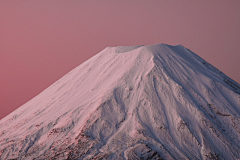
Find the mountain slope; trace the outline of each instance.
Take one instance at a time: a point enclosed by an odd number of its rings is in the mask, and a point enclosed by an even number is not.
[[[70,72],[34,98],[0,121],[0,153],[1,159],[78,159],[182,159],[240,159],[240,85],[235,82],[211,65],[189,50],[180,45],[172,46],[161,44],[148,46],[114,47],[109,47]]]

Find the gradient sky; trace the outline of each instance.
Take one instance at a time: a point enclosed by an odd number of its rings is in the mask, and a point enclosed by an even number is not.
[[[240,0],[234,0],[228,1],[224,0],[201,0],[197,1],[187,0],[175,0],[170,1],[164,0],[123,0],[119,1],[105,0],[80,0],[76,1],[52,0],[41,0],[36,1],[28,0],[4,0],[0,2],[0,119],[25,103],[68,72],[108,46],[136,45],[149,44],[164,43],[172,45],[181,44],[188,48],[222,71],[240,84]]]

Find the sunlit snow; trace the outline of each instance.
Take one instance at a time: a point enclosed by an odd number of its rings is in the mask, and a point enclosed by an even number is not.
[[[37,96],[1,120],[0,125],[0,159],[64,159],[168,159],[240,159],[240,85],[194,53],[180,45],[172,46],[164,44],[157,44],[148,46],[108,47],[64,76]]]

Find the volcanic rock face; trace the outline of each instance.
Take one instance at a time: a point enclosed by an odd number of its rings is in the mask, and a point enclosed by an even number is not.
[[[240,159],[240,85],[235,82],[211,65],[189,50],[180,45],[172,46],[161,44],[147,46],[119,47],[109,47],[70,72],[34,98],[4,118],[0,122],[0,159],[130,159]]]

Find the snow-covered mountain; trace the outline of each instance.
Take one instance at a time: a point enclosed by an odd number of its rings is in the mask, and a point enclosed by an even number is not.
[[[164,44],[146,46],[116,47],[109,47],[76,68],[63,77],[34,98],[4,118],[0,122],[0,159],[126,159],[130,160],[137,159],[226,159],[240,159],[240,85],[225,75],[220,71],[192,52],[181,45],[172,46]]]

